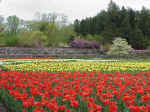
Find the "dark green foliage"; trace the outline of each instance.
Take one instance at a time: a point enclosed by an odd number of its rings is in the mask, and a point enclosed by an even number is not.
[[[22,103],[20,100],[15,101],[13,96],[10,96],[8,91],[4,90],[5,89],[0,89],[0,101],[2,101],[9,111],[10,112],[21,112],[23,108]]]
[[[147,9],[143,7],[144,8],[140,11],[137,11],[130,8],[127,9],[123,7],[121,8],[120,9],[118,5],[111,0],[111,1],[108,6],[108,9],[100,12],[96,16],[87,18],[80,21],[78,20],[77,19],[74,23],[75,30],[78,34],[79,35],[84,35],[84,36],[89,34],[93,35],[96,34],[101,35],[103,40],[104,44],[111,43],[112,41],[116,37],[122,37],[126,39],[133,48],[138,49],[146,49],[150,44],[150,10]]]
[[[8,37],[4,37],[4,41],[5,45],[10,46],[17,46],[18,44],[19,38],[16,36],[6,36]]]

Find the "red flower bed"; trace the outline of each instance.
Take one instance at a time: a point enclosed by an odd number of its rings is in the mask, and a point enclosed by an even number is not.
[[[8,91],[9,95],[14,97],[15,101],[20,101],[23,106],[22,112],[121,112],[119,111],[126,112],[150,112],[150,73],[140,73],[135,75],[129,74],[124,74],[118,73],[112,74],[110,73],[104,74],[92,72],[90,73],[81,73],[77,72],[71,73],[47,73],[45,72],[41,73],[37,73],[29,72],[31,73],[10,72],[6,72],[0,71],[0,87]]]

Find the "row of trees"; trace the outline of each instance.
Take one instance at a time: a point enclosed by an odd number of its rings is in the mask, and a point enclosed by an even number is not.
[[[99,35],[98,38],[100,42],[101,43],[105,45],[108,43],[111,43],[114,38],[118,37],[122,37],[126,39],[133,48],[138,49],[145,49],[149,47],[150,45],[150,10],[149,10],[144,7],[139,11],[134,10],[130,8],[128,8],[128,9],[124,7],[120,8],[119,7],[117,4],[112,1],[109,4],[108,9],[106,10],[104,10],[97,14],[96,16],[87,18],[80,21],[79,20],[75,20],[74,24],[75,30],[79,36],[80,35],[81,35],[85,37],[89,37],[86,35]]]
[[[117,37],[121,37],[127,40],[130,45],[135,49],[143,49],[150,48],[150,10],[147,9],[143,7],[142,10],[138,11],[128,8],[129,9],[122,7],[121,9],[115,2],[111,1],[108,6],[108,9],[102,11],[96,15],[97,16],[87,18],[80,21],[75,19],[74,24],[67,24],[67,18],[64,14],[48,13],[42,14],[38,13],[37,12],[36,17],[37,18],[32,21],[25,21],[21,19],[16,16],[9,16],[6,20],[2,17],[0,15],[0,45],[3,46],[12,46],[35,47],[47,47],[51,46],[58,47],[66,47],[72,44],[68,43],[76,39],[73,38],[77,38],[78,42],[89,43],[89,41],[98,42],[102,45],[107,49],[107,45],[108,45],[108,49],[111,45],[113,40]],[[80,43],[76,43],[76,45],[80,45]]]
[[[33,47],[37,47],[54,46],[58,46],[63,47],[67,44],[70,39],[71,36],[76,34],[75,33],[73,29],[73,25],[72,24],[68,25],[67,22],[67,18],[65,15],[61,14],[52,13],[44,14],[37,13],[36,15],[36,19],[35,19],[32,21],[26,21],[22,20],[16,16],[9,16],[6,20],[2,17],[0,15],[0,45],[3,46],[14,46]]]

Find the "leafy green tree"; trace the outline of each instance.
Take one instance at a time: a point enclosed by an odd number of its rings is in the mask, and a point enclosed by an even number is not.
[[[31,30],[34,31],[38,31],[36,30],[43,32],[45,32],[47,29],[47,27],[49,23],[48,21],[33,21],[30,25]]]
[[[129,20],[129,17],[128,10],[126,10],[123,6],[120,13],[120,19],[121,19],[119,31],[120,32],[120,36],[125,38],[127,41],[130,40],[130,33],[132,30]]]
[[[117,38],[114,40],[112,45],[110,49],[107,53],[108,55],[117,56],[121,56],[128,55],[129,54],[129,50],[132,50],[132,48],[129,44],[128,46],[128,41],[127,43],[126,39],[120,38],[121,37]]]
[[[0,17],[0,37],[3,37],[4,35],[4,19],[1,15]]]
[[[4,30],[5,32],[4,27],[5,29],[4,22],[4,17],[0,16],[0,45],[4,46],[5,44],[4,39],[5,33]]]
[[[145,8],[146,7],[143,7],[140,13],[139,14],[138,20],[139,18],[138,25],[139,27],[142,31],[145,36],[148,35],[150,35],[150,28],[149,30],[150,26],[150,10]]]
[[[95,28],[96,30],[96,34],[101,34],[102,32],[102,30],[103,32],[106,24],[107,26],[107,20],[106,19],[108,15],[106,11],[104,10],[102,11],[95,16],[96,22]]]
[[[32,42],[32,45],[35,47],[44,47],[45,45],[44,44],[47,38],[42,32],[38,31],[35,31],[31,33],[31,37],[30,38]]]
[[[18,46],[19,39],[18,36],[12,35],[8,35],[10,36],[5,36],[3,39],[4,45],[6,46],[10,46],[15,47],[13,46]]]
[[[19,40],[19,44],[20,46],[29,47],[44,47],[45,46],[45,42],[47,39],[47,38],[42,32],[38,31],[31,31],[21,30],[19,34],[19,38],[20,36]]]
[[[108,6],[107,15],[105,19],[106,19],[105,25],[104,27],[104,31],[102,31],[103,37],[108,39],[105,40],[105,41],[110,42],[116,37],[119,37],[120,36],[119,27],[120,23],[119,25],[120,21],[120,9],[118,5],[117,7],[117,4],[111,0],[111,1]]]
[[[19,46],[28,47],[32,47],[33,45],[31,37],[32,31],[25,30],[21,30],[18,35],[19,39]]]
[[[130,36],[133,37],[129,39],[129,45],[131,43],[133,47],[134,48],[139,49],[143,49],[147,47],[145,46],[147,43],[144,38],[144,36],[141,30],[137,27],[134,27],[136,28],[131,31],[133,32],[130,32]]]
[[[73,25],[67,25],[67,17],[64,15],[63,14],[49,13],[45,14],[47,13],[42,14],[38,13],[37,15],[37,19],[36,20],[29,23],[28,26],[31,32],[32,31],[38,31],[42,32],[46,37],[47,35],[47,39],[46,44],[48,46],[60,46],[58,45],[62,44],[60,45],[67,44],[68,41],[71,35],[74,35],[74,30],[72,26]]]
[[[6,29],[8,34],[12,35],[16,35],[18,33],[19,29],[20,21],[18,17],[16,16],[9,16],[7,19],[7,27],[6,25],[7,29]]]
[[[51,22],[47,25],[45,32],[43,33],[46,34],[47,38],[47,45],[49,46],[53,46],[57,45],[58,41],[56,40],[59,40],[60,33],[59,29],[56,24],[55,24]]]
[[[80,22],[77,18],[74,22],[74,31],[78,34],[82,33],[80,31]]]
[[[108,12],[112,12],[111,13],[113,12],[117,12],[115,11],[120,10],[119,6],[114,2],[112,1],[114,0],[111,0],[109,4],[108,5],[108,10],[107,8]]]
[[[71,38],[72,37],[76,37],[76,33],[74,31],[74,27],[71,23],[70,25],[62,27],[60,30],[61,34],[60,32],[60,37],[59,42],[62,43],[68,43]]]

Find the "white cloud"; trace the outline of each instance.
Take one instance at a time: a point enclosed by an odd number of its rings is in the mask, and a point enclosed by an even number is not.
[[[0,15],[2,15],[6,17],[12,15],[16,15],[21,18],[24,19],[29,20],[33,19],[34,15],[37,11],[42,13],[47,12],[45,13],[52,12],[63,13],[69,17],[67,18],[71,21],[73,21],[75,19],[81,19],[87,17],[96,15],[96,14],[101,11],[99,10],[106,9],[108,4],[111,1],[109,0],[2,0],[2,2],[0,4]],[[148,8],[150,4],[150,1],[148,0],[114,0],[117,4],[121,6],[123,5],[127,7],[131,7],[135,9],[141,9],[142,6],[144,6]]]

